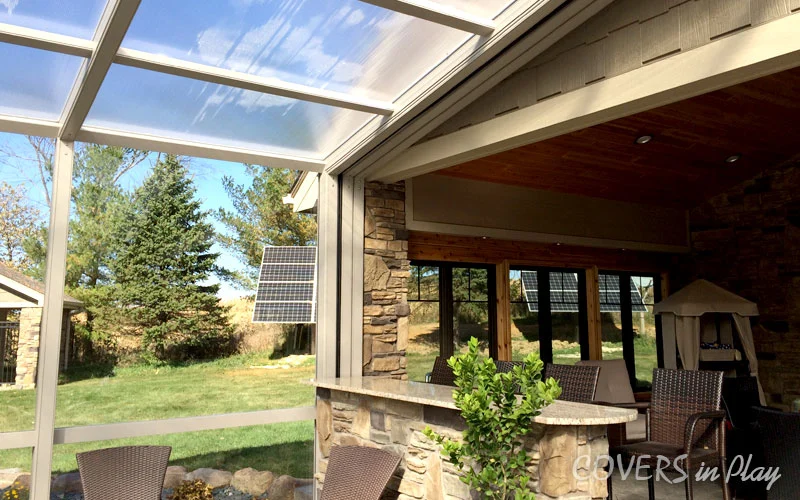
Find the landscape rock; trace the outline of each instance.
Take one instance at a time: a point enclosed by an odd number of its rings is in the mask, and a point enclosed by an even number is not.
[[[275,479],[273,473],[269,471],[259,471],[252,468],[245,468],[234,473],[231,483],[232,487],[245,493],[255,496],[261,495],[267,491],[273,483]]]
[[[314,487],[313,483],[301,483],[297,482],[296,485],[294,495],[294,500],[313,500]]]
[[[25,488],[29,490],[31,485],[31,477],[30,473],[23,473],[18,475],[16,479],[12,484],[16,484],[17,486]]]
[[[186,477],[186,479],[191,481],[199,479],[208,484],[214,489],[228,486],[231,482],[233,476],[230,472],[209,468],[199,468],[190,473]]]
[[[268,496],[269,500],[294,500],[295,486],[295,480],[293,477],[286,475],[282,475],[273,482],[268,491]]]
[[[164,488],[173,489],[180,485],[185,479],[187,474],[187,468],[180,466],[169,466],[167,468],[164,480]]]
[[[9,469],[0,469],[0,489],[6,488],[12,484],[21,473],[22,475],[22,470],[18,468],[11,468]]]
[[[54,480],[51,488],[54,492],[73,493],[83,493],[79,472],[76,472],[58,475]]]

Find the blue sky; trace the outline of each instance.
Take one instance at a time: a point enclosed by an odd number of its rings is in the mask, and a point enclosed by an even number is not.
[[[191,158],[188,164],[197,192],[197,196],[202,202],[203,210],[215,210],[219,208],[233,208],[225,192],[221,187],[222,177],[226,175],[232,176],[239,183],[248,185],[249,181],[242,164],[207,159]],[[24,160],[10,160],[4,156],[0,159],[0,180],[25,189],[29,202],[38,208],[42,217],[42,222],[46,223],[49,213],[41,185],[37,178],[39,172],[34,169],[32,164]],[[121,179],[122,187],[131,191],[141,184],[148,174],[157,154],[152,155]],[[31,156],[30,146],[24,136],[0,133],[0,150],[12,150],[22,156]],[[240,270],[244,268],[236,258],[224,249],[215,244],[214,250],[221,254],[217,264],[233,270]],[[226,299],[248,294],[248,292],[236,289],[225,283],[221,283],[220,298]],[[211,219],[218,231],[223,231],[222,226],[213,218]],[[215,277],[212,282],[220,282]]]

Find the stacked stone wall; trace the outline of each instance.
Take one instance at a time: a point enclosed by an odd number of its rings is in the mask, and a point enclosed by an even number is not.
[[[408,234],[405,228],[405,187],[403,182],[394,184],[367,183],[365,187],[365,205],[364,278],[363,373],[369,376],[390,376],[401,379],[407,379],[405,350],[408,342],[408,318],[410,310],[407,301],[407,283],[410,273],[410,266],[408,258]]]
[[[757,177],[734,187],[690,211],[692,253],[673,288],[677,289],[696,278],[704,278],[759,304],[760,318],[754,318],[753,334],[759,363],[759,375],[770,405],[789,407],[793,400],[800,398],[800,161],[765,171]]]

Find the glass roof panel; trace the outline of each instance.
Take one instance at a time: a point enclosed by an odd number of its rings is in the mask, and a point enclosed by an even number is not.
[[[29,118],[58,121],[84,58],[56,53],[15,45],[0,43],[0,114]]]
[[[515,0],[434,0],[438,4],[460,10],[460,11],[489,19],[493,19],[503,11],[508,6]]]
[[[96,30],[97,25],[107,2],[102,0],[0,0],[0,23],[8,24],[91,40]]]
[[[266,152],[322,159],[373,116],[371,114],[233,88],[131,67],[112,65],[84,125],[158,136],[164,138],[205,143],[211,145],[245,148]]]
[[[393,101],[411,85],[441,62],[471,36],[467,33],[354,0],[223,0],[203,2],[166,2],[159,0],[143,0],[123,43],[123,47],[214,66],[385,101]],[[461,5],[480,13],[500,11],[509,0],[471,0],[464,2],[449,0],[446,4]]]

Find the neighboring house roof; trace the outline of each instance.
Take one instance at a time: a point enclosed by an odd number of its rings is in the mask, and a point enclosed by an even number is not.
[[[293,211],[300,213],[316,213],[318,194],[318,183],[319,173],[305,171],[295,180],[290,193],[283,198],[283,203],[293,205]]]
[[[45,287],[44,283],[29,277],[18,271],[4,264],[0,264],[0,287],[8,289],[13,293],[21,295],[21,301],[18,305],[21,307],[23,302],[27,302],[39,306],[43,305]],[[64,294],[64,308],[72,310],[81,308],[84,304],[76,298]]]

